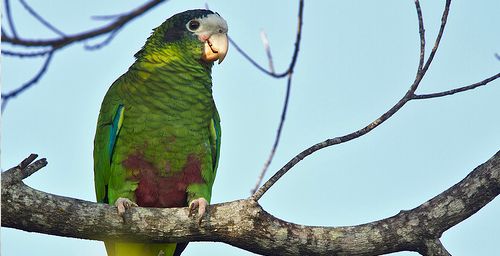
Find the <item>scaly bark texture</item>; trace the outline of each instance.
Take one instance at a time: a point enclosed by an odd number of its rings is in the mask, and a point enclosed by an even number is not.
[[[267,255],[374,255],[400,251],[416,251],[423,255],[450,255],[438,240],[442,233],[472,215],[496,197],[500,192],[500,150],[489,160],[476,168],[464,179],[447,190],[412,210],[402,211],[396,215],[382,220],[355,226],[334,227],[306,226],[283,221],[266,212],[256,201],[249,199],[217,204],[210,207],[208,214],[199,226],[195,217],[189,217],[187,208],[160,209],[156,208],[134,208],[126,212],[123,218],[118,216],[115,208],[107,205],[54,195],[33,189],[23,183],[20,179],[45,165],[39,161],[30,165],[22,164],[2,174],[2,226],[34,232],[70,237],[97,240],[111,239],[158,242],[217,241],[227,243],[252,252]]]

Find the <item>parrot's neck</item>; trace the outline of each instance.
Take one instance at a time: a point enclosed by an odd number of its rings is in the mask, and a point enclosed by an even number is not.
[[[194,59],[193,56],[180,54],[177,51],[159,52],[148,54],[142,54],[130,68],[130,70],[135,70],[144,78],[153,78],[156,80],[164,80],[167,86],[171,80],[179,79],[181,84],[189,84],[195,81],[199,81],[203,83],[206,88],[211,89],[212,84],[211,81],[211,70],[214,63],[207,63],[199,59]]]
[[[174,59],[167,62],[155,61],[141,61],[138,59],[129,69],[124,78],[130,81],[125,89],[124,97],[134,97],[130,99],[136,102],[140,102],[151,109],[156,109],[173,118],[181,118],[178,113],[189,113],[194,116],[203,115],[211,115],[215,108],[212,94],[211,67],[204,65],[198,61],[178,61]]]

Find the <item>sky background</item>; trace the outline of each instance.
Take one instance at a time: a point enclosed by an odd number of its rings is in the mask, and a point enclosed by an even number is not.
[[[339,226],[361,224],[392,216],[400,211],[416,207],[464,178],[473,168],[486,161],[500,149],[500,80],[486,86],[450,97],[410,102],[387,122],[359,139],[319,151],[301,162],[280,180],[260,201],[265,210],[284,220],[307,225]],[[357,130],[381,115],[402,97],[413,80],[418,62],[419,46],[418,24],[413,1],[305,1],[303,40],[295,72],[288,113],[280,145],[266,179],[295,155],[312,144]],[[94,201],[92,150],[95,126],[101,101],[108,88],[134,61],[133,55],[143,44],[153,28],[175,13],[189,9],[204,8],[205,1],[173,1],[163,4],[126,26],[107,47],[97,51],[85,51],[82,43],[69,46],[55,55],[48,71],[38,84],[9,103],[2,117],[1,163],[3,171],[17,164],[32,152],[48,159],[49,165],[24,181],[32,187],[50,193]],[[281,112],[286,82],[268,77],[250,64],[231,47],[223,63],[213,67],[214,96],[222,119],[222,148],[217,179],[214,185],[212,203],[224,202],[248,197],[272,145]],[[435,59],[417,93],[436,92],[477,82],[498,72],[500,63],[493,55],[500,52],[499,14],[500,0],[468,1],[453,1],[446,30]],[[298,1],[209,1],[209,6],[227,20],[231,37],[261,64],[268,66],[259,33],[263,28],[268,35],[276,69],[282,72],[288,65],[293,49],[297,19]],[[497,198],[471,217],[444,233],[442,242],[452,255],[499,255],[500,202]],[[71,34],[105,24],[105,21],[90,20],[90,16],[122,13],[137,6],[140,1],[28,1],[35,9],[62,31]],[[103,242],[64,238],[1,228],[1,255],[105,255]],[[7,93],[32,77],[39,68],[44,59],[21,59],[2,57],[2,91]],[[22,9],[17,1],[11,1],[19,35],[28,38],[50,38],[56,36],[38,24]],[[427,39],[427,53],[431,48],[438,28],[444,1],[422,1]],[[254,255],[243,250],[221,243],[190,243],[183,255]],[[418,255],[409,251],[393,255]],[[102,41],[97,38],[88,44]]]

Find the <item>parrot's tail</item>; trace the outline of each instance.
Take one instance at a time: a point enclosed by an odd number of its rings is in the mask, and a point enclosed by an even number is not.
[[[187,244],[163,243],[152,244],[136,243],[130,243],[118,242],[106,241],[105,243],[107,254],[109,256],[176,256],[180,254]]]

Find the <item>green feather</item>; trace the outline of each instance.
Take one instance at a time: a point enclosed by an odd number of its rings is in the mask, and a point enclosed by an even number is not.
[[[220,153],[221,134],[220,121],[212,95],[211,68],[213,64],[199,60],[203,49],[203,44],[198,37],[186,29],[186,23],[192,19],[204,17],[213,12],[205,10],[194,10],[175,15],[159,26],[147,40],[145,46],[135,55],[137,59],[127,72],[115,81],[108,91],[101,105],[94,142],[94,172],[97,201],[112,204],[120,197],[135,201],[141,206],[187,206],[191,200],[199,198],[210,200]],[[141,255],[158,255],[160,250],[170,256],[177,247],[170,244],[138,244],[109,241],[106,244],[108,255],[121,256],[120,251],[129,252],[124,255],[135,255],[135,250]],[[179,195],[185,195],[183,201],[179,203]],[[178,187],[185,187],[185,191],[177,192]],[[148,191],[154,192],[151,196]]]

